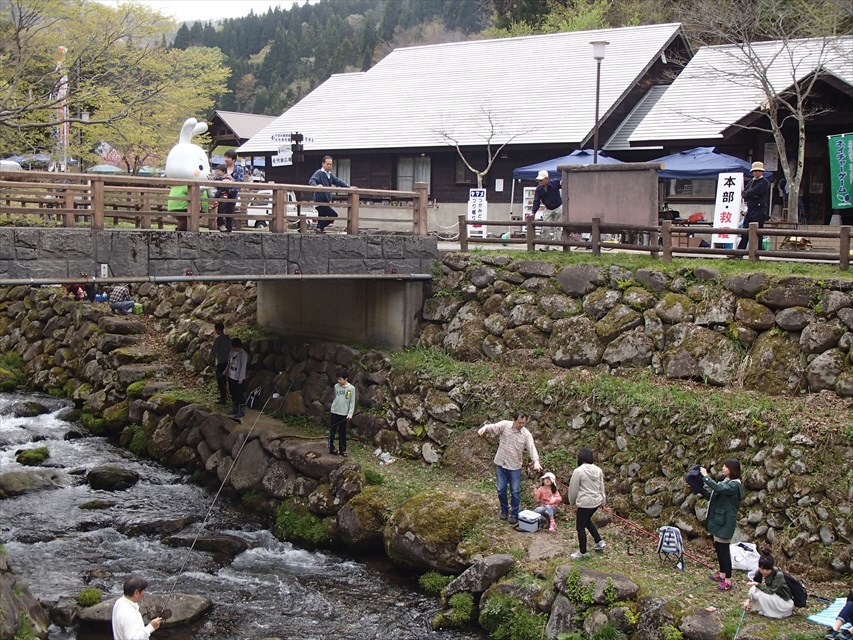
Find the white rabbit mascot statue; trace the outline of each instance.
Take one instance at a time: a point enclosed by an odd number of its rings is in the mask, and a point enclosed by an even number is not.
[[[192,137],[207,132],[207,123],[199,122],[194,118],[188,118],[182,126],[178,143],[170,150],[166,162],[165,172],[167,178],[194,180],[206,180],[210,178],[210,167],[207,155],[201,147],[192,143]],[[186,212],[188,204],[186,200],[188,191],[187,185],[172,187],[169,194],[168,210],[174,212]],[[187,229],[188,217],[178,214],[178,230],[183,231]],[[207,191],[202,188],[202,211],[207,212]]]

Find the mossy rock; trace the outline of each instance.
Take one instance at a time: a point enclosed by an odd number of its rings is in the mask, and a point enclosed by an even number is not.
[[[103,421],[106,428],[113,433],[119,432],[129,421],[129,404],[127,400],[106,408],[102,414]]]
[[[127,388],[125,392],[128,399],[137,399],[143,397],[143,389],[149,384],[149,380],[141,380],[130,384]]]
[[[387,490],[379,486],[368,486],[347,502],[340,510],[337,515],[337,520],[340,537],[346,546],[355,551],[364,551],[381,550],[383,543],[383,531],[386,523],[392,512],[393,508],[391,500]]]
[[[384,536],[386,554],[399,565],[419,570],[434,570],[444,573],[459,573],[468,566],[459,556],[459,547],[465,537],[488,512],[488,507],[479,495],[460,492],[435,491],[420,493],[407,500],[391,518],[385,527]]]
[[[0,366],[0,391],[13,391],[18,385],[18,377],[16,373],[7,368]]]
[[[103,419],[98,417],[91,413],[84,411],[81,416],[81,422],[93,435],[106,435],[106,427]]]
[[[274,534],[280,539],[290,541],[311,548],[329,548],[335,546],[336,540],[336,524],[333,518],[321,518],[309,512],[305,502],[297,499],[291,499],[284,502],[276,511],[275,518]]]
[[[25,450],[17,454],[16,460],[19,464],[27,466],[38,466],[46,460],[50,456],[47,447],[39,447]]]
[[[773,330],[761,334],[752,347],[746,364],[744,378],[744,387],[770,394],[781,394],[806,390],[806,360],[799,343],[786,332]]]

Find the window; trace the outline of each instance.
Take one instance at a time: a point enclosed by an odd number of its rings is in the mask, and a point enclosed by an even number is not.
[[[476,185],[476,176],[465,164],[462,160],[463,159],[456,157],[455,174],[455,183],[465,185]]]
[[[351,159],[334,159],[333,173],[340,179],[346,183],[351,185]]]
[[[430,157],[417,156],[419,157],[404,157],[398,158],[397,165],[397,177],[396,184],[398,190],[407,191],[414,191],[414,182],[424,182],[427,186],[427,193],[430,193],[431,163]]]
[[[669,180],[669,186],[668,193],[672,196],[686,196],[710,198],[714,198],[716,194],[716,179],[695,180],[689,179],[676,179],[674,180]]]

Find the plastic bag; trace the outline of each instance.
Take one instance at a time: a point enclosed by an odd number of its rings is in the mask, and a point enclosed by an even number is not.
[[[142,303],[134,303],[132,313],[136,315],[141,315],[143,312],[143,307]]]

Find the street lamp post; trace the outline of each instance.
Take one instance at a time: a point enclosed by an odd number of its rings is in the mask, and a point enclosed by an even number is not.
[[[605,47],[609,42],[601,40],[590,42],[593,47],[593,56],[597,63],[596,80],[595,113],[594,136],[594,149],[593,164],[597,164],[599,140],[599,107],[600,87],[601,63],[605,56]]]

